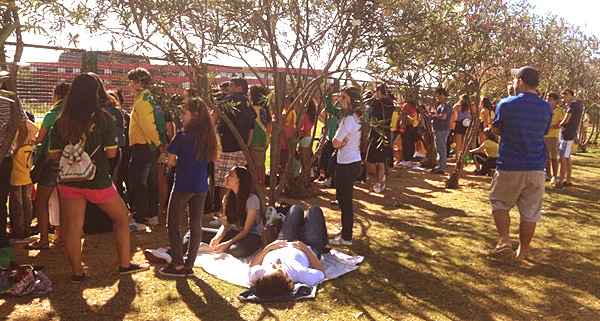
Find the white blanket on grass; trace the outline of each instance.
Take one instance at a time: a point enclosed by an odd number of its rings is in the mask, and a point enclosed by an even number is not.
[[[230,254],[222,253],[218,254],[206,252],[206,245],[201,245],[198,255],[195,262],[195,267],[200,267],[208,273],[221,280],[246,288],[250,288],[249,275],[249,259],[243,260],[236,258]],[[323,254],[321,260],[325,270],[325,281],[334,279],[357,269],[359,264],[365,259],[361,256],[351,256],[341,252],[332,249],[329,253]],[[171,261],[171,257],[167,252],[167,248],[161,248],[154,250],[150,250],[152,254],[169,262]]]

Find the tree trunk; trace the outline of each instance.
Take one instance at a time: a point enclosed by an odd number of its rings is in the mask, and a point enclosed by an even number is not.
[[[470,125],[465,136],[464,142],[462,150],[458,152],[457,156],[457,161],[455,170],[448,179],[446,184],[447,188],[452,189],[458,189],[459,185],[459,180],[462,175],[464,167],[464,157],[468,152],[470,150],[471,146],[476,140],[479,134],[480,126],[479,113],[476,109],[475,113],[471,112],[472,116],[472,120]],[[477,97],[480,97],[480,88],[477,92]]]
[[[279,193],[277,189],[279,172],[280,156],[279,140],[282,129],[282,125],[283,121],[282,116],[282,107],[285,101],[286,83],[285,75],[280,72],[274,72],[273,79],[275,86],[275,93],[271,101],[271,110],[273,111],[275,118],[272,125],[272,129],[270,149],[270,204],[274,204],[279,197]]]
[[[17,5],[11,7],[11,14],[13,19],[14,25],[14,29],[16,40],[15,52],[12,64],[10,66],[9,70],[10,74],[10,78],[8,82],[7,82],[9,90],[17,92],[17,78],[19,66],[20,61],[22,56],[24,44],[22,34],[22,28],[19,17]]]

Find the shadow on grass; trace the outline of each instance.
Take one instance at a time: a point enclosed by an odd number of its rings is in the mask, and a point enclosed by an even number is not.
[[[136,311],[130,307],[137,293],[137,287],[130,274],[122,277],[118,281],[118,289],[114,296],[101,306],[88,304],[88,303],[83,293],[86,288],[98,288],[112,285],[117,280],[114,278],[96,278],[85,281],[81,284],[73,284],[67,283],[61,285],[64,287],[70,287],[70,290],[52,293],[49,297],[50,303],[54,310],[55,316],[62,320],[123,320],[127,314]]]
[[[186,280],[185,278],[176,280],[176,288],[183,301],[187,306],[195,315],[199,320],[213,320],[217,321],[224,320],[244,320],[240,315],[238,309],[231,305],[231,303],[226,300],[209,285],[199,278],[194,276]],[[202,296],[192,290],[189,285],[188,281],[192,281],[202,292]]]

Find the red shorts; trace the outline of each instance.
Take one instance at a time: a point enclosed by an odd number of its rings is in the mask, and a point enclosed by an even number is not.
[[[101,189],[89,189],[73,187],[59,184],[58,189],[60,198],[73,200],[76,199],[84,199],[90,203],[99,204],[105,203],[113,199],[118,193],[114,185],[107,188]]]

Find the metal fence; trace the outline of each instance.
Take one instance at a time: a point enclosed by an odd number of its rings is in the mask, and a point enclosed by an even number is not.
[[[106,89],[120,89],[124,95],[125,101],[123,108],[128,109],[131,105],[134,97],[128,85],[127,72],[137,67],[143,67],[149,70],[155,80],[163,83],[168,93],[183,93],[184,89],[190,88],[192,81],[187,75],[193,74],[179,66],[168,64],[163,60],[153,59],[111,51],[90,51],[35,45],[27,45],[24,49],[24,58],[18,63],[19,67],[17,78],[17,92],[25,109],[38,117],[42,117],[52,107],[53,89],[59,82],[71,82],[79,73],[91,71],[98,74],[105,84]],[[214,86],[224,81],[237,77],[245,78],[250,85],[260,83],[266,85],[272,84],[273,74],[271,69],[258,67],[253,70],[245,67],[226,66],[215,64],[208,64],[207,69],[209,86]],[[288,72],[303,75],[310,79],[319,74],[319,70],[285,70]],[[0,64],[0,70],[7,70],[10,63]],[[7,58],[11,57],[9,42]]]

